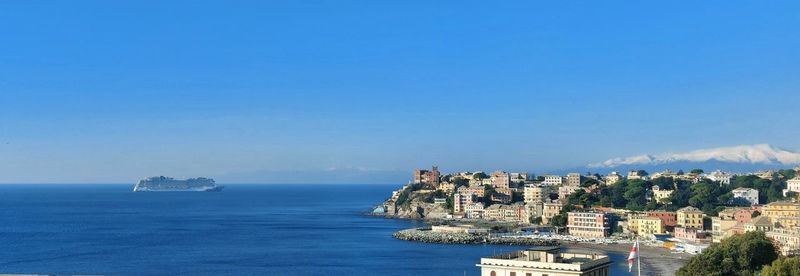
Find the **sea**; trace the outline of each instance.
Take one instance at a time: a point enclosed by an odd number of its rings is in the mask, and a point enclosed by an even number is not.
[[[393,231],[423,226],[421,221],[392,219],[369,215],[373,206],[381,202],[401,185],[348,185],[330,184],[308,185],[227,185],[222,192],[162,192],[132,193],[133,185],[65,184],[0,184],[0,273],[18,274],[99,275],[481,275],[476,265],[481,257],[524,248],[519,246],[429,244],[392,239]],[[611,275],[629,275],[624,255],[611,254],[613,262]]]

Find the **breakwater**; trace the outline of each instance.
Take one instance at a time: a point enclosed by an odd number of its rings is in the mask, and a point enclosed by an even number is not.
[[[392,237],[402,240],[429,243],[460,244],[487,244],[510,245],[541,246],[551,246],[560,245],[560,241],[544,239],[536,239],[524,237],[492,237],[487,234],[478,234],[447,232],[436,232],[426,229],[415,229],[402,230],[394,233]]]

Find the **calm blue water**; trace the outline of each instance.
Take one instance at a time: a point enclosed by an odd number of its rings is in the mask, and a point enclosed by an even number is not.
[[[414,221],[386,219],[364,215],[375,204],[383,200],[397,186],[383,185],[228,185],[222,193],[131,193],[132,186],[122,185],[0,185],[0,273],[101,274],[128,275],[332,275],[353,274],[376,275],[465,275],[480,275],[475,265],[480,257],[521,248],[510,246],[453,245],[425,244],[395,240],[390,236],[395,231],[420,225]],[[626,273],[623,256],[613,254],[615,275]]]

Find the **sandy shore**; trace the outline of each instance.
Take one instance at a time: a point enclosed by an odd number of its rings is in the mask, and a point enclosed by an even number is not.
[[[677,270],[685,264],[692,255],[684,253],[676,254],[667,249],[659,247],[642,246],[640,251],[642,266],[642,275],[674,275]],[[562,242],[562,246],[581,251],[610,252],[616,252],[627,256],[631,249],[632,244],[599,244]],[[634,266],[634,273],[636,268]]]

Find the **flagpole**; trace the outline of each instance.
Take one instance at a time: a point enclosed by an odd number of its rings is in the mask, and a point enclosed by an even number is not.
[[[636,239],[637,255],[637,266],[638,276],[641,276],[641,261],[640,263],[641,248],[639,242],[638,235]]]

